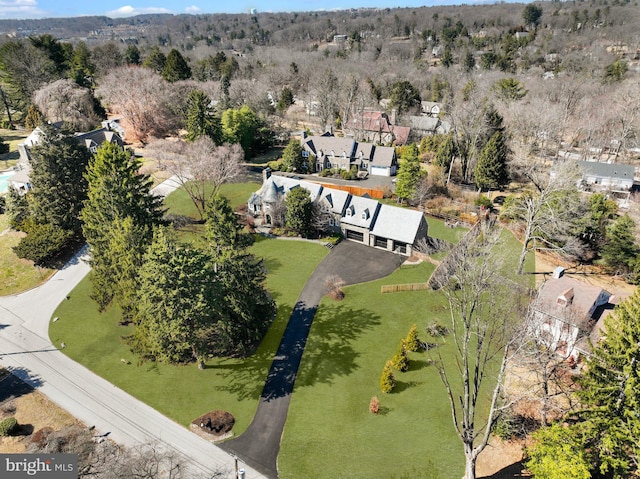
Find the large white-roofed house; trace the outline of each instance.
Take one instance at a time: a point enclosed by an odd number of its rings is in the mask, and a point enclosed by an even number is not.
[[[382,204],[371,198],[352,195],[344,190],[324,187],[320,184],[277,175],[271,175],[267,171],[261,188],[252,194],[248,202],[249,213],[255,218],[260,218],[262,225],[271,226],[275,224],[274,218],[281,213],[281,209],[288,192],[299,187],[307,189],[310,193],[311,198],[329,218],[325,226],[326,231],[340,232],[346,239],[372,247],[410,256],[415,252],[416,244],[427,236],[428,226],[424,215],[419,211]]]

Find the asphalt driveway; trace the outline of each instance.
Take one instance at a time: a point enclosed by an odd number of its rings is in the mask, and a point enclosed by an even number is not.
[[[221,444],[221,448],[238,457],[264,475],[271,478],[277,478],[277,459],[282,434],[286,420],[291,395],[312,322],[319,303],[325,293],[325,280],[330,275],[338,275],[348,284],[367,282],[387,276],[402,264],[404,257],[385,251],[379,250],[349,241],[344,241],[332,249],[331,253],[320,263],[305,285],[293,310],[267,377],[256,414],[248,429],[239,437]]]

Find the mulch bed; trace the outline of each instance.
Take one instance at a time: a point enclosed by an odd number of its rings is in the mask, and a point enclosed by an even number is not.
[[[233,426],[235,423],[235,418],[229,412],[218,410],[214,410],[203,415],[193,420],[190,425],[190,430],[194,432],[207,440],[218,441],[225,439],[233,435],[232,430]]]

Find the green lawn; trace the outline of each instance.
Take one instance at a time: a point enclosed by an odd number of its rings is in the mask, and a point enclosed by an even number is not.
[[[19,293],[34,287],[45,281],[54,272],[48,268],[35,267],[32,262],[27,260],[18,258],[11,248],[20,242],[21,234],[15,231],[8,231],[9,226],[9,222],[6,214],[0,214],[0,233],[5,233],[0,236],[0,296]]]
[[[233,209],[239,206],[246,203],[253,192],[257,191],[261,186],[257,183],[236,183],[232,184],[223,184],[220,189],[221,194],[227,197]],[[198,218],[197,210],[191,199],[183,189],[178,189],[169,195],[165,200],[165,205],[171,212]]]
[[[411,353],[411,371],[397,375],[399,383],[392,395],[379,393],[378,382],[384,363],[392,356],[413,323],[417,324],[423,340],[432,340],[425,336],[425,326],[433,320],[448,324],[449,314],[442,295],[433,291],[381,294],[380,285],[425,282],[435,267],[431,263],[406,266],[384,279],[346,288],[346,299],[340,302],[323,299],[314,321],[292,398],[279,456],[281,478],[398,477],[405,473],[432,470],[441,478],[460,477],[463,470],[462,448],[452,426],[449,405],[437,371],[430,363],[428,353]],[[207,360],[207,369],[200,371],[194,366],[170,366],[152,363],[139,364],[120,337],[130,333],[130,327],[118,326],[117,312],[113,309],[101,314],[89,298],[91,285],[87,278],[54,313],[61,319],[50,326],[50,336],[54,344],[66,343],[66,354],[185,426],[197,416],[214,409],[228,410],[236,417],[235,435],[242,434],[253,418],[268,370],[298,295],[314,268],[329,251],[314,243],[258,238],[251,251],[264,259],[268,272],[267,285],[278,305],[278,315],[256,354],[246,360],[230,359]],[[504,267],[504,274],[512,279],[520,243],[505,229],[501,251],[508,252],[511,259]],[[258,186],[254,184],[225,185],[223,191],[235,206],[243,203]],[[184,215],[195,212],[188,197],[179,191],[166,198],[173,211]],[[464,231],[444,227],[439,220],[429,219],[430,234],[457,242]],[[369,401],[375,394],[381,399],[382,413],[376,416],[368,412]],[[439,347],[444,357],[452,357],[451,344]],[[527,274],[516,279],[526,284],[534,278]]]
[[[91,283],[87,277],[71,294],[69,300],[62,303],[53,315],[61,319],[51,324],[49,332],[53,344],[66,343],[65,353],[109,381],[182,424],[187,425],[195,418],[210,410],[221,409],[231,412],[236,418],[234,433],[239,434],[245,430],[253,418],[268,370],[295,302],[307,279],[315,267],[329,251],[322,246],[310,243],[275,240],[260,240],[252,248],[253,253],[264,258],[268,273],[267,285],[278,305],[278,315],[255,355],[247,359],[209,359],[205,371],[198,370],[195,365],[173,366],[147,362],[140,365],[121,338],[131,332],[130,327],[118,326],[118,316],[115,307],[99,314],[95,303],[90,299]],[[121,359],[131,362],[126,365]]]
[[[464,227],[459,226],[455,228],[446,227],[444,220],[428,216],[426,218],[428,225],[428,234],[429,236],[447,241],[456,245],[469,229]]]
[[[448,313],[443,296],[433,291],[381,294],[380,285],[425,281],[435,266],[424,263],[417,267],[400,269],[390,276],[378,281],[346,288],[346,298],[340,302],[324,299],[314,321],[292,399],[279,458],[280,477],[284,479],[302,477],[326,478],[345,477],[355,478],[394,477],[414,469],[426,471],[434,463],[442,478],[461,477],[463,470],[462,448],[453,430],[448,402],[436,369],[430,364],[427,353],[411,353],[411,367],[409,372],[395,374],[399,382],[392,394],[382,394],[377,385],[384,364],[395,352],[401,339],[405,337],[413,323],[417,324],[424,340],[425,325],[435,318],[446,325]],[[374,416],[367,410],[371,396],[379,396],[383,413]]]
[[[0,155],[0,171],[8,169],[16,164],[19,157],[17,145],[22,142],[32,132],[25,130],[14,130],[0,129],[0,136],[6,144],[7,142],[10,148],[8,153]]]

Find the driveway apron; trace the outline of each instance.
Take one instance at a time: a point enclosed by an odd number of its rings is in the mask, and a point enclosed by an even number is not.
[[[297,373],[304,351],[308,335],[319,303],[325,292],[325,280],[330,275],[339,275],[348,285],[375,280],[389,275],[402,264],[404,258],[396,254],[376,249],[349,241],[344,241],[332,249],[330,253],[317,267],[305,285],[293,310],[267,377],[255,417],[249,427],[241,436],[221,444],[221,448],[236,456],[267,477],[277,478],[277,456]]]

